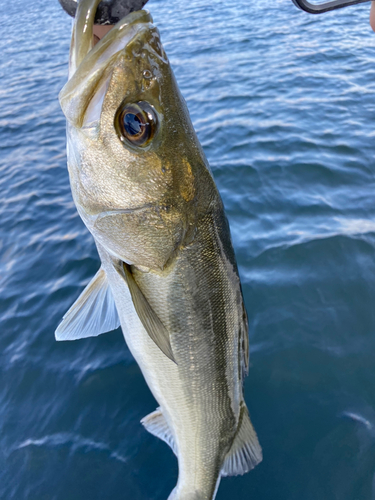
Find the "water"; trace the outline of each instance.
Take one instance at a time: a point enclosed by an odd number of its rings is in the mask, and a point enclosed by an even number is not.
[[[369,4],[318,17],[299,12],[290,0],[221,2],[151,0],[149,4],[225,203],[239,265],[250,323],[251,367],[244,391],[264,452],[264,462],[248,475],[222,480],[217,500],[375,500],[375,207],[374,203],[375,37],[368,25]],[[101,500],[106,499],[165,500],[177,480],[177,463],[169,448],[144,430],[138,421],[157,406],[119,332],[72,343],[55,343],[53,333],[59,320],[99,267],[94,243],[76,213],[69,190],[65,151],[65,124],[56,96],[66,80],[71,22],[55,1],[26,2],[15,0],[1,10],[0,67],[0,188],[1,198],[0,241],[0,498],[6,500]]]

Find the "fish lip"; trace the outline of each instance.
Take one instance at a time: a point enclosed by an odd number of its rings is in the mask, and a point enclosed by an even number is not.
[[[90,58],[92,64],[97,54],[97,61],[101,65],[108,59],[126,47],[127,43],[121,44],[122,39],[126,33],[138,24],[152,24],[153,20],[148,10],[138,10],[130,13],[118,21],[108,33],[93,47],[93,30],[95,13],[100,0],[81,0],[75,18],[72,35],[72,40],[70,52],[69,79],[78,71],[84,61]],[[106,53],[107,57],[102,58]]]

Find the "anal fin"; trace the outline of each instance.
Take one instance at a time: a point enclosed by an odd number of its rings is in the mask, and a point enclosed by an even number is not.
[[[168,424],[160,408],[158,409],[145,417],[141,421],[142,424],[148,432],[159,438],[168,444],[177,456],[177,449],[172,433]]]
[[[115,304],[105,272],[101,267],[94,277],[86,287],[74,304],[70,308],[64,316],[62,321],[59,325],[55,332],[55,338],[59,341],[75,340],[90,337],[94,337],[99,335],[116,329],[120,326],[120,322]]]
[[[231,448],[226,457],[221,472],[221,476],[232,476],[245,474],[262,461],[262,451],[256,434],[251,422],[247,408],[244,403],[243,403],[237,432]]]

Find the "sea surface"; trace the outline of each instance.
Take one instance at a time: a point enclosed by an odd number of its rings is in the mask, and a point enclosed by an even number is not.
[[[369,3],[318,17],[297,10],[290,0],[209,0],[150,0],[148,7],[152,13],[225,204],[239,266],[248,315],[252,365],[243,390],[264,452],[264,461],[247,476],[223,479],[216,500],[375,500],[375,36],[368,25]],[[170,448],[142,428],[139,421],[157,406],[119,330],[96,338],[58,344],[53,337],[57,324],[100,266],[94,242],[78,216],[72,200],[66,167],[65,121],[56,96],[66,81],[71,22],[56,0],[13,0],[0,9],[0,498],[6,500],[166,500],[177,480],[177,462]]]

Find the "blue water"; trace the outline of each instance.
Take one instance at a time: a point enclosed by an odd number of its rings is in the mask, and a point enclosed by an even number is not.
[[[217,500],[375,500],[375,127],[375,35],[369,30],[367,4],[318,17],[298,11],[290,0],[184,1],[149,0],[150,7],[224,201],[231,226],[250,321],[251,367],[244,392],[264,451],[264,462],[244,477],[222,479]],[[0,10],[0,199],[0,498],[6,500],[166,500],[177,479],[177,463],[169,447],[146,432],[138,421],[157,406],[119,332],[72,343],[55,343],[54,331],[62,316],[99,267],[93,241],[77,215],[70,193],[65,157],[65,122],[56,97],[66,80],[71,21],[55,0],[13,0]]]

